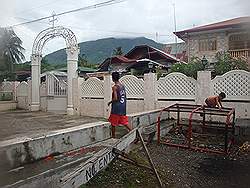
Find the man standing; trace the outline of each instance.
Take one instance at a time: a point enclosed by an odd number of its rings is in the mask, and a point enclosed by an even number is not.
[[[111,113],[109,119],[110,124],[111,122],[112,128],[112,137],[115,138],[115,126],[124,125],[129,131],[133,129],[128,125],[128,118],[126,115],[126,93],[124,85],[122,85],[119,81],[120,76],[118,72],[113,72],[112,75],[112,79],[115,84],[112,88],[112,101],[109,102],[108,105],[112,104],[111,109]]]

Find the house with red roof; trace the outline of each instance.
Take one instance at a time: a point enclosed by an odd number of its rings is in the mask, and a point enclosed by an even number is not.
[[[237,58],[246,58],[249,63],[250,51],[250,17],[240,17],[224,21],[192,28],[181,31],[175,32],[174,34],[185,42],[187,46],[186,49],[186,53],[188,57],[188,62],[193,57],[197,57],[201,58],[205,55],[206,59],[210,62],[215,62],[215,56],[217,52],[224,51],[228,51],[232,57]]]
[[[153,70],[157,68],[163,69],[167,72],[171,66],[175,63],[180,62],[180,60],[173,56],[163,51],[148,45],[138,45],[140,46],[136,46],[123,56],[116,56],[109,58],[106,59],[99,67],[99,72],[111,71],[128,72],[135,72],[138,74],[143,74],[147,72],[149,72],[149,64],[152,64],[153,68],[152,67]]]

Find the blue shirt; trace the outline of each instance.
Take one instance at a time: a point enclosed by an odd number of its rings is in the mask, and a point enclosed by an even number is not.
[[[112,103],[111,114],[124,115],[126,115],[126,94],[125,87],[122,85],[117,85],[116,83],[117,89],[117,99],[118,97],[117,101],[113,101]],[[113,93],[112,94],[113,96]]]

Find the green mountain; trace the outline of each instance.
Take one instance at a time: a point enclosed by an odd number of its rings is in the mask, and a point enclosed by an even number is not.
[[[95,64],[102,63],[104,60],[112,55],[114,49],[121,46],[122,48],[123,53],[127,53],[130,50],[135,46],[140,45],[147,45],[158,48],[158,49],[162,49],[163,44],[155,42],[156,41],[142,37],[138,37],[140,38],[106,38],[93,41],[90,41],[79,43],[80,49],[80,56],[84,55],[88,62],[89,63]],[[66,63],[66,54],[65,49],[61,49],[57,51],[56,51],[45,56],[45,60],[46,59],[48,63],[55,64],[59,64]]]

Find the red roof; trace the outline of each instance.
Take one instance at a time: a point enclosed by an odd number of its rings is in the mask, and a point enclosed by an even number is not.
[[[128,63],[135,62],[135,60],[133,59],[129,59],[123,56],[115,56],[111,58],[111,63],[116,63],[117,62],[124,63]]]
[[[149,53],[152,57],[153,54],[157,54],[162,56],[167,59],[174,61],[176,61],[176,62],[180,60],[175,58],[177,57],[175,57],[170,54],[156,48],[151,46],[145,45],[139,45],[137,46],[136,46],[128,52],[125,56],[129,58],[130,58],[133,53],[140,48],[146,48],[147,50],[147,56]],[[152,59],[150,60],[155,60],[148,57],[147,58]],[[141,57],[139,58],[135,58],[137,59],[141,59]],[[146,58],[147,57],[145,57],[142,58]]]
[[[222,29],[231,27],[240,25],[249,24],[250,24],[250,17],[238,17],[240,18],[236,18],[220,22],[215,23],[202,26],[196,27],[189,29],[181,31],[175,32],[173,33],[176,35],[181,38],[183,34],[189,33],[203,31],[213,30],[218,29]]]

